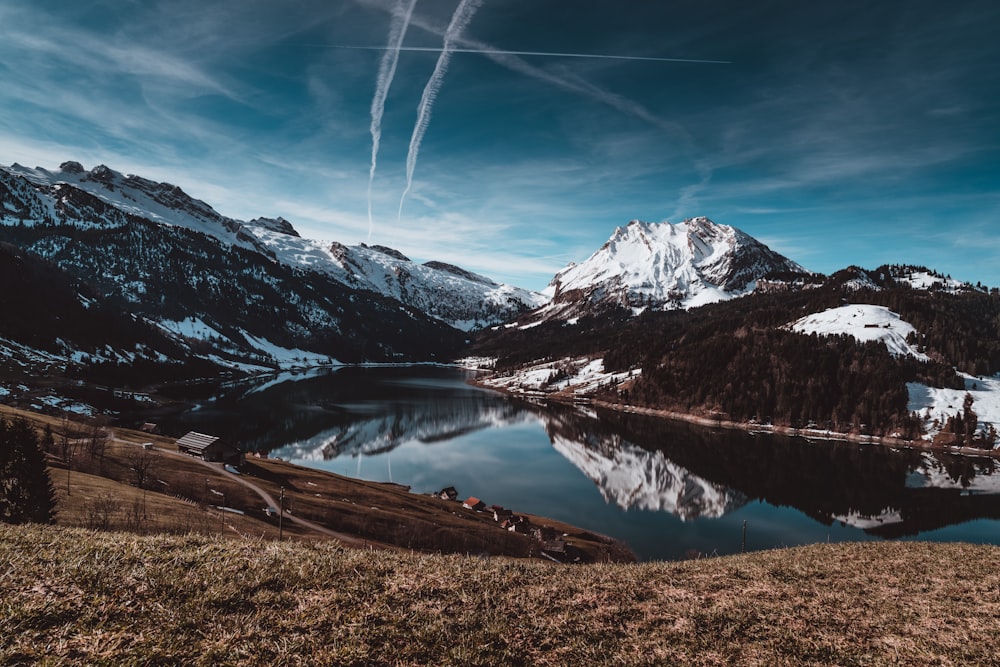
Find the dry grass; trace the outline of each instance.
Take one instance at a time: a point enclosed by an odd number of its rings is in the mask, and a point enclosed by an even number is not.
[[[202,536],[146,537],[54,527],[0,527],[0,663],[107,664],[283,665],[540,664],[971,665],[999,664],[996,640],[1000,622],[1000,548],[957,544],[885,543],[821,545],[691,562],[567,567],[531,561],[346,550],[331,544],[220,540]]]

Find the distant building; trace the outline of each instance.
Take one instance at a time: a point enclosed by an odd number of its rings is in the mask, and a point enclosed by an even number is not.
[[[437,495],[440,499],[447,500],[457,500],[458,492],[456,488],[452,486],[444,488]]]
[[[219,437],[191,431],[175,442],[180,452],[199,457],[206,461],[217,462],[238,466],[245,463],[245,455],[239,448],[223,440]]]
[[[512,518],[513,512],[498,505],[492,505],[490,509],[493,513],[494,518],[498,523],[502,523],[507,520]]]
[[[486,508],[486,504],[478,498],[474,497],[470,497],[463,502],[463,507],[476,511],[480,511]]]
[[[513,515],[501,523],[501,527],[507,531],[522,534],[529,534],[531,530],[531,524],[527,517],[520,515]]]

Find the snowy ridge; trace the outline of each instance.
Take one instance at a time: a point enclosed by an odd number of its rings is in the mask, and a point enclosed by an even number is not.
[[[891,275],[897,283],[907,285],[913,289],[944,292],[952,294],[956,294],[975,289],[972,285],[938,274],[922,267],[914,267],[905,266],[901,267],[892,267]]]
[[[640,310],[646,307],[667,308],[690,308],[736,297],[754,291],[757,280],[772,272],[808,273],[801,266],[776,253],[740,230],[699,216],[676,224],[633,221],[626,226],[618,228],[607,242],[585,262],[570,265],[555,275],[547,290],[553,297],[552,311],[566,316],[565,304],[583,301],[595,304],[611,304]]]
[[[493,281],[460,268],[438,262],[417,263],[395,250],[378,246],[349,246],[338,242],[305,239],[255,224],[244,231],[269,250],[278,261],[288,265],[322,273],[351,288],[370,291],[393,298],[462,330],[478,329],[505,321],[547,302],[542,294]]]
[[[344,245],[336,242],[302,239],[288,220],[259,217],[247,222],[223,216],[205,202],[192,198],[175,185],[122,174],[101,164],[88,172],[77,162],[65,162],[57,171],[19,166],[0,167],[0,186],[6,186],[13,196],[1,198],[0,223],[12,224],[21,221],[28,225],[46,221],[56,221],[84,228],[97,226],[116,227],[127,225],[129,216],[140,217],[162,225],[182,227],[218,239],[223,244],[255,251],[295,269],[320,272],[352,289],[366,290],[397,300],[461,330],[478,329],[510,319],[547,301],[541,294],[499,283],[443,262],[415,263],[390,248]]]
[[[877,341],[883,342],[894,356],[911,356],[919,360],[926,361],[928,357],[909,344],[906,339],[908,335],[915,332],[915,328],[910,324],[902,320],[899,315],[882,306],[862,304],[855,304],[829,309],[825,311],[806,316],[788,325],[790,329],[799,333],[825,335],[849,335],[862,342]]]

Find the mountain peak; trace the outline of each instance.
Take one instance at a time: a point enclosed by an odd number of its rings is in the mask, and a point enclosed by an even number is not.
[[[81,164],[81,163],[74,161],[67,161],[62,163],[59,167],[60,170],[67,173],[76,174],[81,174],[85,172],[85,170]]]
[[[550,284],[556,304],[578,302],[636,308],[686,308],[731,298],[753,290],[757,280],[770,273],[781,271],[806,272],[803,268],[736,228],[716,223],[703,215],[676,223],[665,222],[657,223],[632,220],[626,226],[617,228],[606,243],[585,262],[570,265],[558,273]]]
[[[271,218],[259,217],[249,221],[249,224],[254,225],[273,231],[295,237],[301,237],[298,232],[289,221],[280,216],[276,218]]]
[[[105,165],[101,164],[96,166],[90,171],[88,175],[90,179],[102,182],[103,183],[108,183],[115,179],[114,178],[118,174]]]

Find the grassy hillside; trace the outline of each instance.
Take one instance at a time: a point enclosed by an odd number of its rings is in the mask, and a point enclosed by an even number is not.
[[[329,543],[218,540],[207,536],[141,536],[56,527],[0,527],[0,664],[267,664],[271,665],[474,664],[1000,664],[995,643],[1000,614],[1000,548],[957,544],[881,543],[823,545],[680,563],[562,566],[534,561],[345,549]]]

